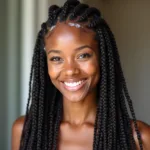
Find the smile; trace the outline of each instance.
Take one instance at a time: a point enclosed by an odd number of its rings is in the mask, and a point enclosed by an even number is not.
[[[76,82],[64,82],[65,85],[70,87],[74,87],[79,85],[83,83],[81,82],[84,82],[84,80]]]
[[[81,81],[73,82],[63,82],[63,84],[65,88],[66,89],[70,91],[76,91],[83,87],[83,85],[84,85],[86,80],[79,80]]]

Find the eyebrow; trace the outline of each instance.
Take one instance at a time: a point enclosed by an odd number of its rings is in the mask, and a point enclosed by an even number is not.
[[[75,49],[75,51],[79,51],[85,48],[91,48],[89,49],[93,50],[93,48],[87,45],[85,45],[80,47],[79,47]],[[47,54],[54,53],[61,53],[61,51],[59,50],[49,50]]]

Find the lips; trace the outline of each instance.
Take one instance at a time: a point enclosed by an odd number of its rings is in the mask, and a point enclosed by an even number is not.
[[[83,80],[73,81],[69,82],[71,81],[60,82],[64,85],[62,86],[69,91],[76,91],[82,88],[86,82],[86,81],[84,78]]]

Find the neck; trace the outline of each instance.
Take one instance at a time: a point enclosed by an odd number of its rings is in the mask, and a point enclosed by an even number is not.
[[[67,122],[71,124],[80,125],[86,123],[90,123],[94,124],[95,123],[96,113],[97,104],[96,103],[96,94],[94,93],[90,95],[83,100],[82,100],[78,102],[72,102],[64,98],[63,99],[63,121],[66,122]]]

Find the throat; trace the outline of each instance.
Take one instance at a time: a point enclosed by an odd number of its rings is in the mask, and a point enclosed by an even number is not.
[[[64,97],[63,98],[63,120],[61,121],[67,122],[71,124],[77,125],[81,125],[85,123],[89,123],[94,124],[95,122],[97,106],[96,99],[96,92],[94,92],[96,91],[92,92],[85,97],[86,98],[76,102],[73,102],[69,100]]]
[[[76,103],[70,107],[66,107],[66,105],[64,106],[63,115],[63,122],[68,122],[70,124],[78,126],[79,124],[79,126],[85,124],[85,123],[89,123],[93,124],[95,123],[96,113],[96,105],[92,104],[94,105],[81,105],[77,103]]]

